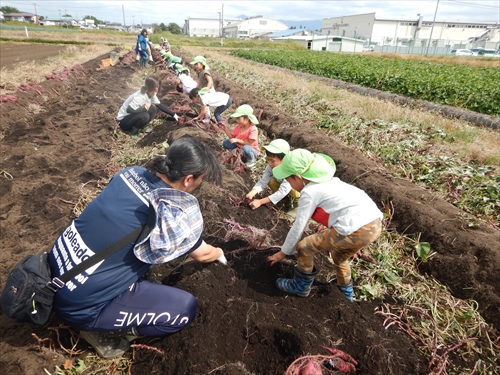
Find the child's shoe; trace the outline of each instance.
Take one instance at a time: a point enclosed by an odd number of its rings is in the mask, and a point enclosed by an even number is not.
[[[245,164],[247,168],[252,169],[254,168],[256,163],[255,160],[251,160],[253,161],[247,161]]]
[[[204,119],[201,121],[206,124],[210,123],[211,117],[209,114],[205,114]]]

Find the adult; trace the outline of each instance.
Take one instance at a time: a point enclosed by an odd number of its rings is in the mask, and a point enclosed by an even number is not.
[[[157,77],[151,76],[146,78],[144,86],[139,90],[128,97],[122,105],[116,118],[121,129],[125,131],[131,131],[133,135],[137,135],[138,130],[139,130],[146,126],[149,122],[155,118],[156,114],[156,108],[170,115],[177,121],[180,117],[161,103],[157,97],[157,94],[161,88],[161,82]]]
[[[147,66],[148,57],[147,48],[147,38],[148,34],[146,29],[142,29],[141,33],[138,36],[138,37],[135,50],[137,54],[137,58],[136,59],[140,61],[140,67],[142,68]]]
[[[153,159],[151,170],[137,166],[129,167],[117,173],[106,187],[85,209],[57,239],[49,255],[49,262],[53,276],[57,277],[87,258],[107,247],[147,222],[150,204],[154,208],[155,214],[154,228],[145,238],[142,234],[137,243],[130,243],[108,258],[75,277],[56,293],[54,307],[56,314],[68,325],[81,331],[81,336],[92,345],[101,357],[110,358],[122,355],[129,347],[129,341],[139,336],[167,336],[186,328],[195,318],[197,306],[195,297],[184,291],[169,286],[148,281],[144,278],[153,264],[161,264],[185,255],[199,262],[225,261],[223,251],[206,243],[201,237],[203,221],[197,199],[190,193],[200,185],[203,180],[219,183],[221,179],[221,170],[216,156],[197,140],[190,137],[183,137],[172,143],[164,156]]]

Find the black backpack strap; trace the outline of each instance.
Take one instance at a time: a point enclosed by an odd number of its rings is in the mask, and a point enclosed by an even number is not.
[[[131,242],[135,242],[143,240],[151,231],[154,228],[156,216],[153,206],[149,204],[148,219],[146,225],[138,227],[136,229],[109,246],[87,259],[58,277],[54,277],[47,285],[52,291],[57,292],[57,290],[62,289],[68,281],[89,268],[112,255],[127,245]]]

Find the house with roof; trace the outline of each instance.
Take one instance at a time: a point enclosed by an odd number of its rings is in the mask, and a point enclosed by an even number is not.
[[[36,14],[28,13],[11,13],[7,14],[4,14],[4,17],[5,21],[11,21],[26,22],[30,22],[36,24],[40,23],[39,22],[39,18]]]

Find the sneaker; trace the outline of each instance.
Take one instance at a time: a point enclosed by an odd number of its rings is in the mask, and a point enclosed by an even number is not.
[[[148,126],[144,128],[144,131],[145,133],[149,133],[153,130],[151,126]]]
[[[121,356],[129,349],[130,345],[129,340],[122,336],[118,337],[114,337],[105,332],[89,331],[81,331],[80,333],[81,337],[91,345],[96,350],[97,354],[103,358],[113,358]]]
[[[251,168],[255,167],[256,162],[254,161],[248,161],[245,164],[248,168],[253,169]]]
[[[226,120],[222,119],[222,120],[218,122],[218,125],[226,125]]]

